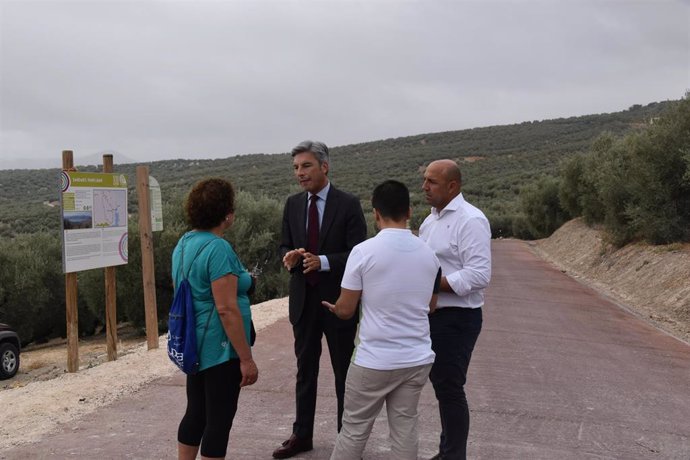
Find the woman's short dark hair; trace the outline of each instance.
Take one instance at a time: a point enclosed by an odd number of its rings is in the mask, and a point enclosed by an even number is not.
[[[410,206],[409,189],[402,183],[395,180],[388,180],[376,186],[373,192],[372,201],[372,207],[375,208],[382,217],[398,222],[406,219]]]
[[[208,230],[220,225],[227,215],[234,212],[234,191],[233,187],[229,181],[218,178],[210,178],[199,181],[193,186],[186,199],[185,204],[185,210],[188,222],[193,228],[203,230]]]

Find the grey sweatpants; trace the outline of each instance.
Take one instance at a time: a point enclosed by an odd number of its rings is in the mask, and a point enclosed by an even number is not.
[[[392,452],[392,458],[403,460],[409,459],[417,460],[418,446],[417,421],[418,416],[417,409],[420,394],[427,380],[432,365],[428,364],[409,368],[390,370],[374,370],[351,364],[347,376],[344,401],[344,411],[341,430],[338,436],[330,460],[358,460],[362,458],[362,454],[376,418],[380,412],[384,402],[386,403]]]

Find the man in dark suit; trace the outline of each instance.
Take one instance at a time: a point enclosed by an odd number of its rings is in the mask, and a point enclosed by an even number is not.
[[[328,148],[322,142],[304,141],[292,150],[294,174],[304,191],[289,197],[285,205],[282,226],[281,252],[284,266],[291,272],[289,291],[289,319],[293,326],[295,354],[297,358],[296,416],[291,437],[272,453],[274,458],[287,458],[312,449],[312,441],[320,355],[322,350],[322,335],[326,335],[334,375],[338,407],[338,429],[340,431],[346,375],[354,347],[358,315],[348,320],[341,320],[320,304],[323,299],[334,304],[340,293],[340,286],[346,262],[352,248],[366,238],[366,222],[358,198],[335,188],[328,180],[329,163]]]

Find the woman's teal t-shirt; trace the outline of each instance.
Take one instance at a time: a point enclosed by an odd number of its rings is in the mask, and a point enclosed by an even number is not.
[[[230,273],[238,278],[237,301],[242,317],[246,338],[249,344],[251,315],[250,302],[247,292],[250,288],[252,282],[251,277],[240,261],[230,244],[225,240],[209,232],[199,231],[192,231],[185,234],[179,241],[173,252],[172,259],[172,270],[173,280],[176,290],[182,278],[184,269],[192,289],[196,325],[197,345],[200,361],[200,371],[225,362],[238,356],[227,336],[221,322],[214,303],[211,287],[212,282]],[[204,336],[209,313],[211,318]],[[183,262],[181,255],[184,246]],[[179,265],[184,262],[184,268]]]

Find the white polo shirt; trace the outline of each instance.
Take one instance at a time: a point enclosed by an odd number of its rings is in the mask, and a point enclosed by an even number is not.
[[[348,258],[341,286],[346,289],[362,291],[360,319],[352,362],[366,368],[384,370],[407,368],[432,363],[435,356],[431,348],[430,332],[428,318],[429,306],[440,264],[433,252],[423,241],[406,229],[383,229],[374,237],[359,244],[353,248]]]
[[[479,308],[484,305],[484,289],[488,286],[491,276],[491,232],[488,220],[479,209],[466,202],[460,193],[440,213],[434,207],[420,227],[419,235],[434,251],[441,263],[442,271],[454,293],[440,292],[436,308],[450,307]]]

